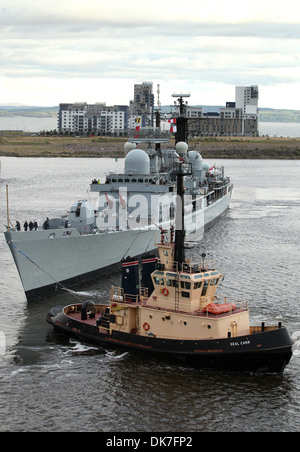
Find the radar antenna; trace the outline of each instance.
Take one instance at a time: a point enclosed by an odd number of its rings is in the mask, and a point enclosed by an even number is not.
[[[185,104],[183,98],[187,98],[190,97],[190,93],[186,94],[180,93],[182,94],[177,94],[173,93],[171,97],[177,98],[177,101],[174,101],[175,106],[178,107],[179,105],[179,117],[177,117],[177,131],[175,134],[175,143],[179,143],[177,142],[182,141],[188,143],[188,127],[186,114],[186,110],[187,102]],[[178,101],[178,105],[177,104]]]
[[[186,94],[180,93],[182,94],[175,94],[175,93],[171,96],[178,99],[178,103],[180,108],[180,116],[185,116],[185,107],[183,99],[184,98],[190,97],[190,93]],[[176,105],[176,101],[174,101],[175,106]],[[186,104],[187,106],[187,101]]]

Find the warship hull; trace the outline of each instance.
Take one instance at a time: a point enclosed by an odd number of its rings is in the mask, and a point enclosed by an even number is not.
[[[71,228],[66,231],[64,228],[26,232],[22,231],[5,231],[5,237],[12,254],[28,301],[50,295],[64,288],[70,288],[84,282],[90,281],[108,272],[114,268],[120,268],[121,259],[128,256],[137,257],[155,249],[155,231],[153,227],[112,232],[106,232],[94,234],[80,234],[77,229]],[[223,215],[228,209],[232,192],[228,190],[228,193],[208,206],[204,210],[204,228],[209,227]],[[187,240],[193,240],[193,234],[187,235]]]
[[[241,336],[224,338],[201,340],[194,340],[159,338],[148,335],[131,334],[102,328],[97,326],[95,320],[82,321],[65,314],[62,307],[56,307],[48,312],[47,320],[58,332],[81,341],[111,348],[119,348],[123,350],[133,350],[180,363],[200,368],[207,368],[219,370],[259,372],[283,372],[292,355],[292,342],[286,328],[281,326],[268,328],[250,327],[249,334]]]

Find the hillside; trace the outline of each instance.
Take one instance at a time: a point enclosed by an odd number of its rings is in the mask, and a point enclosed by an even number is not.
[[[28,106],[0,106],[0,117],[3,116],[7,117],[8,116],[16,116],[37,117],[56,117],[58,113],[58,106],[50,107]]]
[[[260,108],[259,111],[259,120],[263,122],[300,122],[300,111],[298,110],[286,110],[282,109],[282,110],[264,108]]]

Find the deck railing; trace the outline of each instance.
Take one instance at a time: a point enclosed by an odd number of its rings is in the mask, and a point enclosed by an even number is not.
[[[154,296],[149,299],[148,294],[148,289],[144,288],[141,289],[140,294],[136,295],[128,294],[124,294],[124,290],[120,287],[116,287],[112,286],[110,292],[110,301],[113,306],[114,303],[118,304],[122,303],[131,305],[132,306],[146,306],[155,309],[162,309],[161,300],[158,300],[157,296]],[[166,297],[163,301],[164,309],[171,312],[181,312],[186,314],[199,315],[212,315],[205,311],[206,304],[208,304],[208,297],[205,302],[204,296],[201,299],[203,306],[193,312],[191,309],[191,299],[184,299],[180,298],[178,305],[178,309],[175,309],[175,297],[170,300]],[[235,309],[230,310],[229,313],[237,310],[242,311],[248,310],[248,300],[242,300],[235,297],[226,297],[218,299],[216,304],[235,304]]]
[[[203,273],[216,270],[216,263],[214,259],[203,259],[199,262],[200,261],[191,261],[187,260],[182,264],[182,268],[183,269],[179,270],[179,265],[177,261],[170,262],[170,261],[166,264],[167,268],[166,270],[165,265],[159,258],[157,261],[157,265],[156,269],[164,271],[165,270],[173,272],[178,273],[178,272],[191,274],[200,272]]]

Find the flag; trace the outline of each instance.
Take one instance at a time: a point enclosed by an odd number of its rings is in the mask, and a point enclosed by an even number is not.
[[[137,117],[136,119],[135,117],[135,138],[139,138],[139,135],[136,133],[139,132],[141,125],[141,117]]]
[[[175,156],[182,162],[184,162],[184,159],[180,156],[174,151]]]
[[[171,126],[170,129],[171,134],[172,133],[176,133],[177,131],[177,126],[175,125],[176,126]]]
[[[126,209],[126,202],[123,198],[119,192],[119,196],[122,207],[122,209]]]
[[[215,165],[213,166],[209,169],[209,172],[213,173],[215,170]]]
[[[169,123],[176,124],[176,118],[171,118],[173,119],[168,120]]]
[[[113,202],[112,201],[107,194],[106,192],[105,195],[108,205],[109,209],[112,209],[113,205]]]

